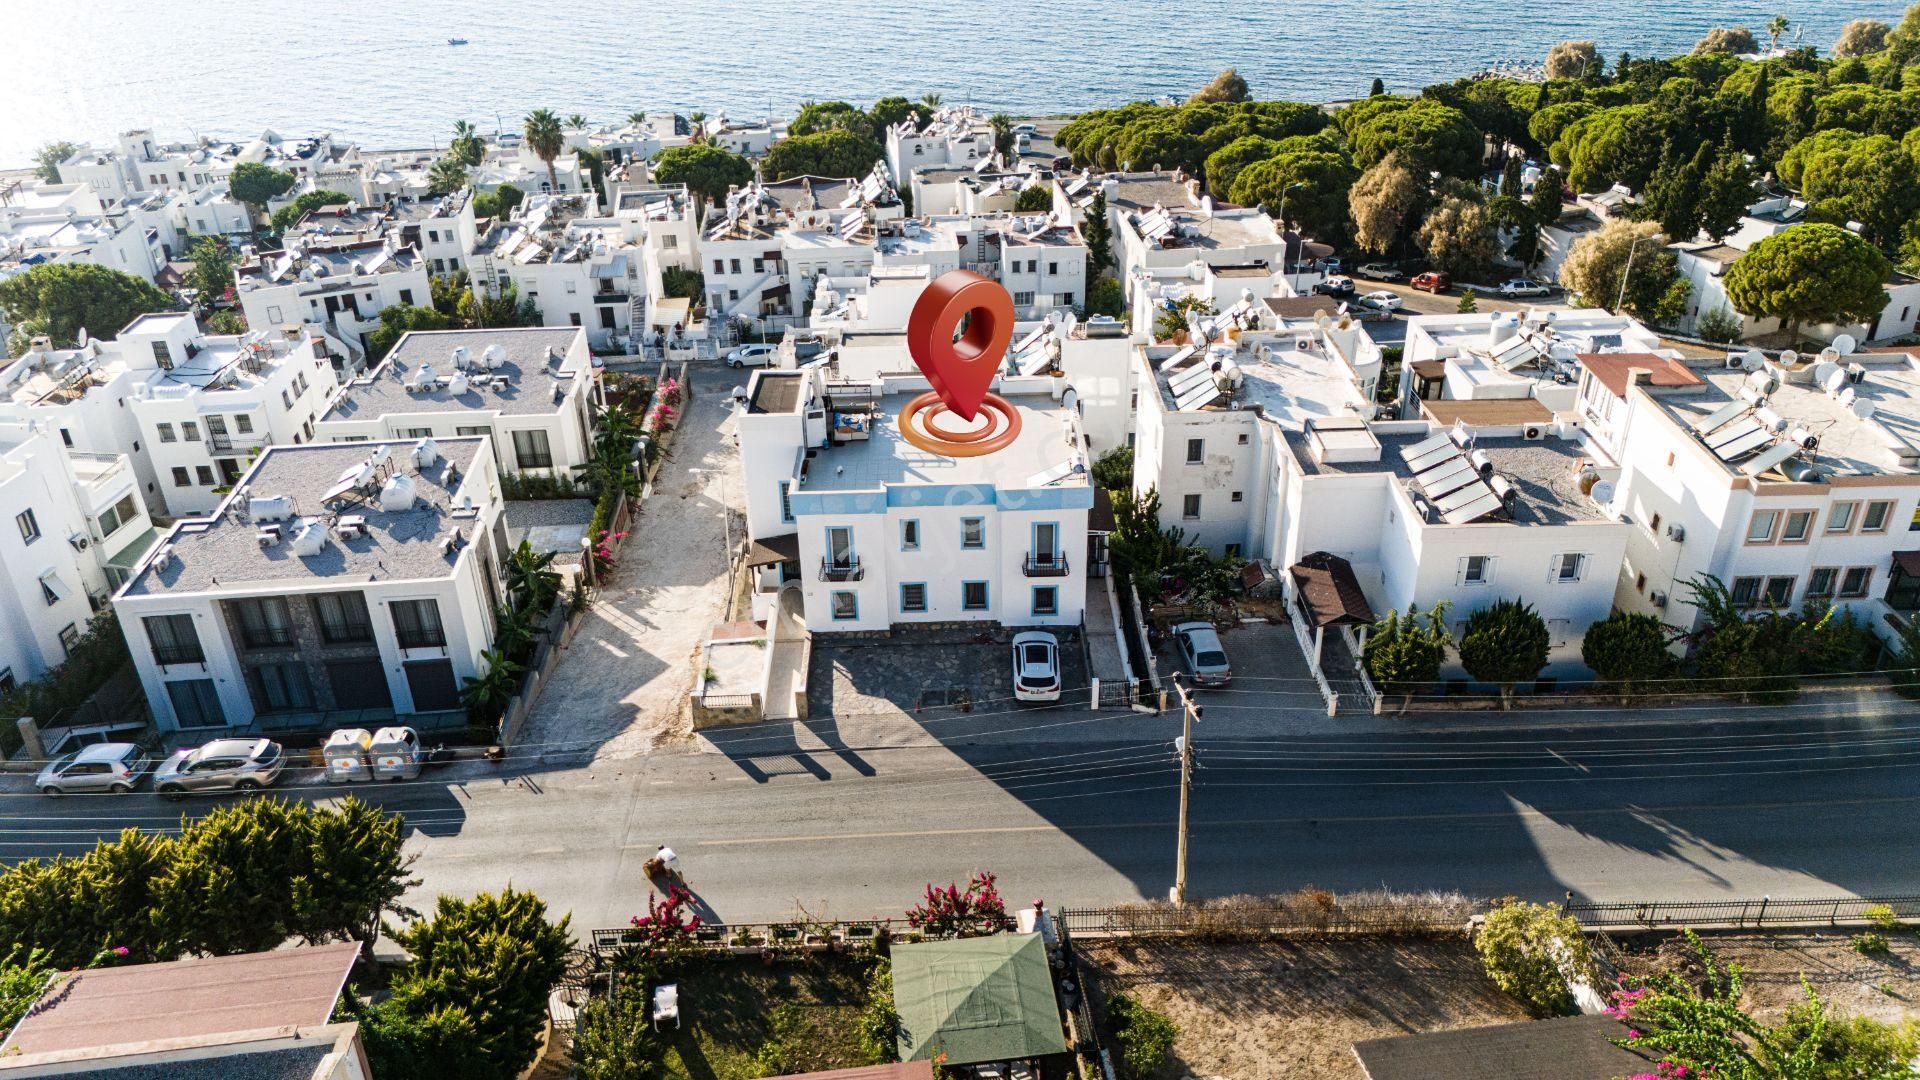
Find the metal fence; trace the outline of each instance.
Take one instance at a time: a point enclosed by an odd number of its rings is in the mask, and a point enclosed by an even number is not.
[[[1872,921],[1876,916],[1888,914],[1902,920],[1920,919],[1920,896],[1870,898],[1788,899],[1761,898],[1717,901],[1662,901],[1607,903],[1575,902],[1565,905],[1567,911],[1588,929],[1649,929],[1695,927],[1750,927]]]

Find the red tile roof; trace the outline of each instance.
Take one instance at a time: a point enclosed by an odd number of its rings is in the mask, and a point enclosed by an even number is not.
[[[1703,379],[1684,364],[1668,358],[1649,353],[1609,353],[1605,354],[1580,354],[1577,359],[1617,397],[1624,397],[1630,368],[1644,368],[1652,371],[1651,384],[1655,386],[1676,387],[1702,385]]]

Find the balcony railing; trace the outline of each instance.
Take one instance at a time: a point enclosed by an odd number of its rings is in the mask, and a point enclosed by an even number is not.
[[[396,641],[398,646],[403,649],[443,647],[447,644],[443,630],[406,630],[396,629]]]
[[[156,644],[151,647],[156,662],[163,666],[178,664],[198,664],[206,662],[202,649],[196,644],[188,646],[184,645],[169,646]]]
[[[840,560],[822,558],[819,580],[835,582],[859,581],[864,579],[864,568],[859,558],[856,556]]]
[[[246,648],[257,649],[284,647],[294,644],[295,636],[291,627],[247,627],[242,630],[241,637]]]
[[[1024,574],[1028,577],[1063,577],[1069,573],[1068,560],[1063,551],[1049,554],[1029,553],[1024,561]]]

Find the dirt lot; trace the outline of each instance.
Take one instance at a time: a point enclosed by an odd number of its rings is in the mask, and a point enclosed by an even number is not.
[[[1743,972],[1743,1006],[1769,1023],[1780,1019],[1787,1008],[1805,1000],[1800,980],[1804,978],[1835,1012],[1893,1022],[1920,1014],[1920,936],[1908,929],[1886,933],[1890,952],[1875,956],[1863,955],[1850,945],[1851,931],[1705,934],[1701,935],[1718,963],[1739,965]],[[1625,973],[1642,977],[1663,971],[1693,971],[1697,966],[1691,945],[1678,934],[1653,934],[1614,938],[1621,952],[1612,957]]]
[[[1079,945],[1088,975],[1103,995],[1123,990],[1170,1017],[1179,1028],[1175,1075],[1240,1080],[1296,1077],[1317,1080],[1362,1080],[1351,1046],[1355,1040],[1524,1020],[1527,1014],[1483,976],[1478,956],[1464,937],[1291,940],[1212,944],[1173,939],[1094,941]]]

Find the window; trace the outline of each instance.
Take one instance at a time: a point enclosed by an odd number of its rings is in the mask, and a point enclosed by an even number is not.
[[[396,636],[399,646],[404,649],[445,646],[446,640],[438,611],[437,602],[431,599],[395,601],[390,606]]]
[[[1231,492],[1230,501],[1233,503],[1239,503],[1243,502],[1243,494],[1240,490]]]
[[[490,434],[490,428],[486,426],[456,426],[456,436],[467,437],[482,436]]]
[[[162,443],[173,443],[178,440],[172,424],[163,422],[156,425],[158,440]]]
[[[1636,592],[1644,594],[1647,579],[1645,573],[1638,573],[1635,578],[1635,586]]]
[[[56,606],[62,598],[56,585],[58,580],[50,570],[46,576],[41,577],[39,581],[44,601],[47,606]]]
[[[734,274],[740,274],[742,271],[741,262],[737,257],[730,260],[730,272]]]
[[[1186,463],[1191,464],[1202,463],[1204,458],[1204,439],[1190,438],[1186,444]]]
[[[962,549],[984,549],[984,518],[974,517],[962,518]]]
[[[1049,276],[1053,276],[1058,275],[1059,271],[1057,261],[1049,260],[1047,272]]]
[[[1054,586],[1040,586],[1033,589],[1032,602],[1032,615],[1037,616],[1055,616],[1059,615],[1058,594],[1058,588]]]
[[[253,427],[250,415],[242,413],[232,416],[237,434],[249,434],[253,432]]]
[[[399,294],[400,304],[412,307],[413,301],[412,293],[410,289],[400,289]]]
[[[292,406],[292,399],[288,390],[283,388],[281,392],[280,391],[284,409],[291,411]]]
[[[190,485],[191,479],[188,470],[184,467],[173,467],[171,471],[174,485],[183,487]]]
[[[1834,503],[1830,509],[1826,529],[1827,534],[1844,534],[1852,531],[1860,503],[1851,501]]]
[[[1659,534],[1662,518],[1659,513],[1654,513],[1649,522],[1649,529],[1657,538]]]
[[[1554,557],[1551,572],[1550,581],[1557,583],[1572,583],[1580,581],[1584,575],[1585,554],[1562,554]]]
[[[1842,598],[1854,599],[1867,597],[1870,586],[1873,572],[1870,567],[1855,567],[1848,569],[1842,579],[1839,595]]]
[[[834,621],[852,621],[858,619],[858,610],[857,595],[850,591],[836,591],[831,594],[831,616]]]
[[[1197,520],[1201,515],[1201,494],[1188,494],[1183,497],[1183,507],[1182,514],[1184,520]]]
[[[1784,607],[1790,602],[1794,584],[1796,579],[1791,576],[1774,576],[1766,578],[1765,593],[1766,600],[1772,605]]]
[[[127,495],[99,517],[98,523],[102,537],[109,537],[123,525],[137,516],[137,509],[133,495]]]
[[[415,440],[432,437],[433,433],[431,428],[405,428],[400,431],[401,438]]]
[[[569,314],[570,325],[576,327],[582,326],[582,321],[581,316],[578,312]]]
[[[1050,567],[1058,564],[1063,554],[1059,549],[1059,528],[1056,522],[1040,522],[1033,524],[1031,558],[1036,565]]]
[[[60,632],[58,636],[63,649],[63,654],[70,656],[72,651],[79,641],[80,637],[80,632],[76,624],[70,622]]]
[[[16,514],[16,523],[24,543],[31,544],[39,538],[41,533],[33,510],[28,509]]]
[[[158,368],[170,370],[172,366],[172,356],[166,342],[162,341],[153,341],[150,346]]]
[[[1237,445],[1249,445],[1249,435],[1246,433],[1240,433],[1237,437]]]
[[[184,728],[216,727],[224,725],[224,719],[214,684],[210,678],[169,682],[165,684],[178,726]]]
[[[65,428],[60,428],[60,435],[65,447],[69,448],[73,448],[73,441],[69,430]]]
[[[143,622],[156,663],[163,665],[204,662],[204,655],[190,614],[143,617]]]
[[[1762,579],[1758,577],[1735,577],[1731,591],[1734,604],[1740,607],[1751,607],[1757,604],[1761,589]]]
[[[180,429],[184,440],[189,441],[200,441],[200,436],[197,425],[193,422],[187,422],[183,421],[180,425]]]
[[[1812,569],[1805,595],[1808,600],[1832,597],[1834,591],[1834,586],[1837,575],[1837,569],[1824,567]]]
[[[901,522],[901,547],[903,551],[913,551],[918,550],[920,545],[919,534],[919,521],[915,519],[906,519]]]
[[[1016,307],[1029,307],[1033,305],[1035,301],[1035,293],[1031,291],[1018,291],[1013,294],[1014,303]]]
[[[1793,510],[1786,512],[1780,538],[1781,543],[1804,543],[1809,539],[1814,517],[1814,510]]]
[[[313,709],[314,698],[304,665],[299,663],[261,665],[248,668],[247,680],[258,711],[264,713],[275,713]]]
[[[827,549],[830,568],[836,569],[850,569],[856,564],[856,556],[853,550],[851,528],[844,526],[829,526],[826,530]]]
[[[988,583],[984,581],[969,581],[962,584],[962,607],[964,611],[985,611],[988,606]]]
[[[901,588],[901,597],[900,604],[902,612],[915,613],[923,613],[927,611],[927,591],[925,583],[902,583]]]
[[[1860,529],[1861,533],[1880,533],[1886,531],[1887,524],[1892,515],[1893,502],[1889,500],[1867,502]]]
[[[526,430],[512,432],[516,460],[520,469],[550,468],[553,464],[547,433],[542,430]]]
[[[1750,521],[1746,542],[1750,544],[1764,544],[1773,542],[1775,529],[1780,515],[1778,511],[1764,510],[1755,512]]]
[[[1457,584],[1469,586],[1486,585],[1490,580],[1493,557],[1482,555],[1463,557],[1460,561],[1457,577]]]
[[[233,606],[240,626],[243,643],[249,648],[261,648],[293,645],[294,637],[288,605],[283,597],[263,597],[236,601]]]
[[[781,519],[783,523],[791,523],[795,520],[793,514],[790,501],[790,481],[783,480],[778,483]]]
[[[331,594],[317,594],[310,599],[324,641],[334,644],[368,642],[373,640],[370,615],[363,595],[356,592]]]
[[[724,263],[722,259],[717,258],[713,260],[713,270],[715,274],[724,274],[725,270]]]
[[[201,465],[195,467],[195,472],[197,483],[202,486],[214,486],[216,482],[211,466]]]

